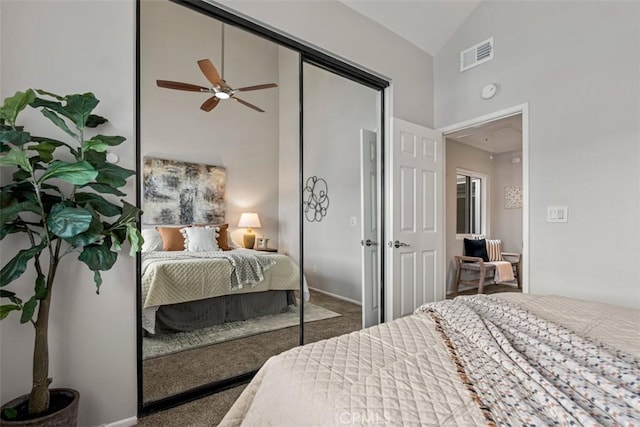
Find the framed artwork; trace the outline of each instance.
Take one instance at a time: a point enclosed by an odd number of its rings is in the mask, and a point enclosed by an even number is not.
[[[220,224],[225,222],[225,201],[226,169],[217,166],[146,157],[143,163],[143,211],[142,220],[144,224],[172,225],[177,224]]]
[[[522,186],[505,186],[505,195],[504,208],[508,209],[523,208],[523,201]]]

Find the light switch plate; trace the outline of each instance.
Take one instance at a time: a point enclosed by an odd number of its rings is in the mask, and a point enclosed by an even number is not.
[[[564,222],[564,223],[568,222],[568,210],[567,206],[547,206],[547,222]]]

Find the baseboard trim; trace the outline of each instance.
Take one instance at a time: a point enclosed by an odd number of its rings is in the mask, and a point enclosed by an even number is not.
[[[103,424],[102,427],[129,427],[136,426],[138,421],[138,418],[134,416],[135,417],[131,417],[117,421],[111,423]]]
[[[344,301],[360,306],[362,306],[362,302],[358,301],[329,292],[321,289],[310,287],[309,288],[309,289],[313,290]]]

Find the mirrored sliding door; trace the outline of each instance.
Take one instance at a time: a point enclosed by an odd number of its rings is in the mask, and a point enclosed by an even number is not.
[[[380,91],[306,62],[303,66],[303,191],[302,195],[304,256],[303,270],[310,290],[311,298],[305,309],[305,319],[311,318],[311,313],[327,311],[328,320],[305,321],[305,343],[354,331],[379,322],[380,229],[379,208],[380,176]]]
[[[299,345],[300,290],[298,213],[299,135],[299,53],[170,1],[140,1],[140,136],[139,143],[141,183],[142,231],[145,240],[140,269],[140,305],[142,316],[142,406],[153,404],[212,383],[223,382],[258,370],[269,357]]]

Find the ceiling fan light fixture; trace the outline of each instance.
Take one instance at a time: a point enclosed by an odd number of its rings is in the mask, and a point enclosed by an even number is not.
[[[231,96],[227,93],[223,91],[219,91],[215,93],[215,97],[216,97],[219,99],[229,99],[230,97]]]

